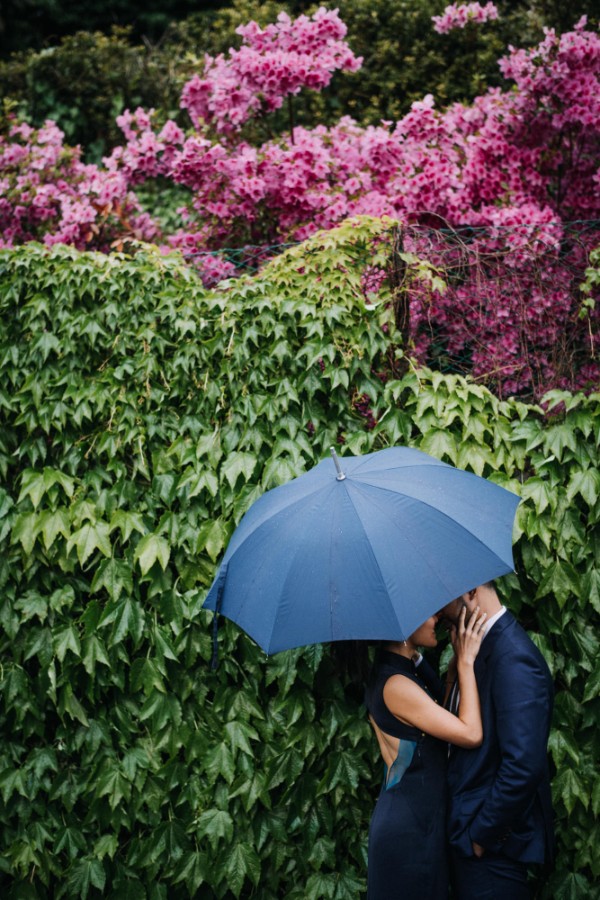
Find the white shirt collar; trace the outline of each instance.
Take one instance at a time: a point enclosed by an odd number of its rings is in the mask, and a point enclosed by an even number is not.
[[[484,632],[482,640],[483,640],[493,626],[501,617],[507,610],[505,606],[502,606],[500,610],[494,614],[491,618],[487,620],[484,626]]]

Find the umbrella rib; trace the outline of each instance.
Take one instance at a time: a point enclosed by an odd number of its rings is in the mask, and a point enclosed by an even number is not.
[[[283,582],[281,590],[281,596],[284,596],[288,583],[292,569],[298,555],[303,549],[300,543],[296,548],[293,554],[290,553],[288,571]],[[279,619],[282,607],[280,603],[277,607],[275,617],[274,615],[269,638],[268,646],[271,646],[276,626]],[[312,497],[312,494],[308,496]]]
[[[221,561],[221,565],[226,561],[229,563],[234,558],[237,553],[244,545],[248,538],[264,526],[270,524],[273,513],[269,513],[269,515],[262,519],[251,527],[242,537],[239,544],[232,553],[231,556],[227,556],[227,551]],[[322,486],[318,486],[309,493],[303,495],[299,498],[291,502],[276,513],[279,514],[284,509],[288,511],[301,504],[305,501],[312,498],[315,494],[322,490]],[[268,492],[261,496],[266,497]]]
[[[390,607],[394,616],[398,622],[401,631],[403,634],[403,629],[398,620],[396,612],[391,601],[387,590],[386,583],[379,561],[374,552],[360,515],[356,507],[353,499],[349,490],[348,491],[348,497],[353,508],[357,519],[364,534],[366,539],[366,544],[380,576],[380,581],[384,588],[388,601]],[[357,487],[356,483],[353,483],[353,487]]]
[[[438,514],[461,529],[477,541],[483,547],[495,556],[502,561],[498,554],[494,551],[474,532],[461,522],[459,522],[450,515],[437,507],[433,504],[425,500],[410,493],[403,493],[403,496],[414,500],[433,510]],[[370,488],[384,492],[389,491],[389,488],[367,482]],[[464,470],[457,469],[456,471],[460,472]]]
[[[315,494],[322,492],[324,486],[320,485],[317,488],[291,503],[284,508],[288,511],[295,507],[313,502]],[[283,583],[281,591],[282,595],[284,594],[293,565],[298,555],[303,547],[299,544],[289,556],[288,572]],[[281,606],[279,606],[273,619],[268,645],[271,645],[273,634],[279,618]],[[255,534],[261,527],[270,525],[271,519],[265,519],[254,529],[248,534]],[[244,541],[237,547],[229,561],[230,562],[238,551],[244,546]],[[333,478],[331,484],[331,489],[337,489],[337,483]],[[240,613],[246,602],[245,600],[240,609]]]
[[[268,527],[271,522],[270,518],[265,518],[259,523],[246,535],[239,545],[234,551],[231,556],[227,558],[227,565],[229,566],[238,552],[243,550],[246,541],[251,535],[255,535],[262,527]],[[317,490],[303,496],[289,505],[286,509],[289,509],[313,498]],[[247,594],[240,604],[238,612],[238,618],[241,617],[243,611],[249,599]],[[274,618],[271,630],[271,636],[269,640],[268,647],[270,645],[278,615],[277,613]],[[221,566],[225,563],[225,558],[221,561]]]
[[[385,580],[378,561],[369,542],[367,534],[359,514],[347,488],[345,488],[357,521],[366,539],[366,545],[379,575],[379,579],[387,596],[387,590],[385,590]],[[281,596],[285,595],[286,590],[296,558],[303,548],[298,547],[294,553],[290,558],[289,568],[281,589]],[[334,634],[333,592],[330,590],[329,601],[329,619],[330,623],[331,639],[335,641]],[[280,604],[273,620],[269,641],[270,646],[279,619],[282,608]],[[333,543],[334,535],[332,531],[330,538],[330,549],[329,554],[331,559],[333,552]],[[388,602],[395,617],[395,612],[391,603],[388,597]]]
[[[413,541],[411,538],[410,534],[407,530],[406,532],[402,532],[404,539],[414,548],[416,553],[418,551],[419,556],[423,561],[423,562],[428,568],[436,579],[444,588],[450,595],[452,592],[451,588],[449,587],[441,576],[441,575],[427,558],[423,558],[423,548],[419,548]],[[376,503],[382,514],[391,524],[394,529],[398,530],[399,526],[393,521],[387,512],[386,508]],[[437,508],[431,506],[431,504],[425,504],[434,509],[438,512]],[[455,522],[449,516],[445,516],[452,522]],[[379,487],[377,486],[369,485],[372,487]],[[358,487],[355,482],[354,486]],[[410,499],[416,499],[415,497]]]
[[[455,469],[456,467],[430,456],[422,451],[419,451],[414,448],[404,448],[408,450],[415,450],[416,453],[421,454],[423,458],[415,462],[399,462],[387,464],[382,468],[374,468],[370,470],[372,474],[378,474],[384,472],[412,469],[422,469],[425,465],[426,467]],[[361,459],[358,463],[352,467],[352,474],[359,471],[362,475],[370,473],[368,467],[366,473],[362,471],[365,466],[369,466],[372,461],[372,457],[386,451],[377,451],[377,452],[365,455],[364,457],[340,457],[340,462],[343,468],[344,459]],[[390,451],[398,448],[386,448]]]

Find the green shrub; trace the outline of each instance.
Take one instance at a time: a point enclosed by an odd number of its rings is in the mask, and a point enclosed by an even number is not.
[[[365,885],[367,827],[379,780],[376,744],[358,704],[334,675],[328,648],[309,648],[267,657],[232,624],[223,621],[219,630],[219,668],[211,671],[211,617],[200,606],[234,524],[263,491],[309,468],[338,440],[344,452],[363,452],[391,444],[409,444],[495,480],[522,494],[516,548],[517,573],[503,580],[506,600],[538,642],[550,665],[558,688],[552,743],[560,854],[556,873],[544,896],[589,898],[600,872],[598,744],[596,733],[600,679],[597,627],[600,605],[598,444],[600,439],[599,397],[555,393],[547,398],[548,410],[505,400],[462,378],[415,370],[393,377],[396,336],[388,307],[365,304],[360,281],[366,263],[385,263],[377,237],[389,224],[359,219],[287,251],[258,274],[207,291],[179,259],[143,250],[136,256],[88,254],[31,244],[0,254],[0,690],[0,885],[6,897],[166,897],[357,898]],[[357,412],[356,399],[369,395],[376,426]]]
[[[16,104],[20,115],[36,127],[49,118],[56,121],[66,136],[68,143],[81,145],[88,160],[97,161],[115,145],[123,142],[123,136],[115,121],[125,108],[135,109],[139,106],[160,108],[165,118],[179,116],[179,99],[182,80],[182,62],[175,56],[169,57],[151,46],[133,45],[130,41],[131,28],[113,28],[109,35],[81,31],[42,51],[28,51],[15,54],[8,60],[0,62],[0,93]],[[189,75],[189,67],[184,71]]]

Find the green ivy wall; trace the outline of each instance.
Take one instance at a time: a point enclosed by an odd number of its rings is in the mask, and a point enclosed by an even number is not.
[[[542,408],[498,399],[471,381],[404,366],[384,288],[379,305],[366,305],[360,284],[366,261],[385,264],[383,234],[391,225],[363,218],[316,237],[278,257],[259,274],[208,291],[178,259],[143,250],[135,256],[86,254],[34,245],[0,252],[0,889],[6,898],[232,898],[358,898],[365,885],[367,828],[380,777],[375,744],[358,703],[337,677],[327,648],[317,647],[268,657],[227,621],[219,630],[220,667],[211,671],[211,618],[200,606],[232,529],[259,494],[312,466],[338,441],[341,453],[360,453],[394,444],[408,444],[494,480],[521,494],[515,553],[518,574],[502,580],[504,597],[543,651],[554,674],[557,694],[551,745],[559,843],[559,862],[543,896],[590,900],[600,873],[598,696],[600,689],[599,397],[553,393]],[[368,394],[377,427],[358,411],[358,400]],[[413,276],[428,272],[413,261]]]

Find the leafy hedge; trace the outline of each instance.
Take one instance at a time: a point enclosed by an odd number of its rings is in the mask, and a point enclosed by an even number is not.
[[[599,397],[553,393],[543,408],[498,399],[471,381],[426,371],[402,371],[389,305],[365,303],[362,276],[366,261],[383,264],[376,238],[389,224],[363,219],[318,236],[278,257],[260,274],[207,291],[181,261],[146,250],[135,256],[89,254],[32,245],[0,253],[0,689],[0,886],[5,897],[166,897],[357,898],[365,885],[367,827],[380,776],[374,740],[354,697],[339,682],[326,647],[309,648],[268,658],[229,622],[219,629],[220,667],[211,671],[211,617],[201,610],[203,597],[233,527],[256,496],[313,465],[338,440],[342,452],[362,452],[391,444],[407,443],[495,480],[521,493],[516,552],[518,575],[504,579],[505,597],[546,655],[557,683],[556,717],[551,741],[560,856],[544,896],[590,898],[600,871],[598,735],[600,571],[598,446],[600,442]]]

